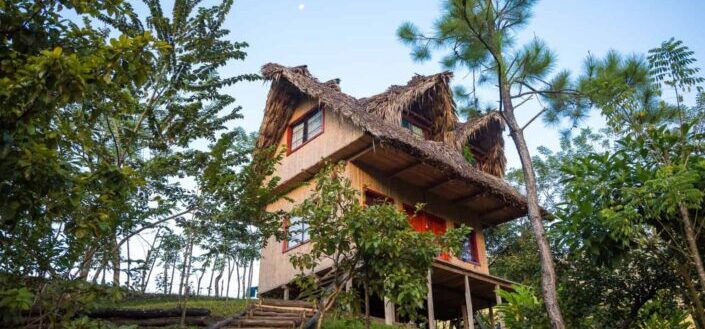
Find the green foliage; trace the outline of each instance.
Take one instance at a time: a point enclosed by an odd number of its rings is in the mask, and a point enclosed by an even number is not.
[[[499,294],[502,298],[504,302],[496,307],[506,326],[513,329],[524,328],[530,329],[550,328],[549,321],[545,314],[545,310],[543,304],[535,295],[532,289],[524,286],[513,285],[512,291],[499,290]]]
[[[118,302],[112,301],[99,302],[99,307],[104,308],[120,308],[146,310],[172,308],[178,308],[182,300],[177,296],[155,296],[146,295],[124,299]],[[188,307],[199,308],[208,308],[213,316],[231,316],[239,313],[246,308],[246,301],[242,299],[222,298],[199,296],[193,296],[189,298]]]
[[[299,282],[304,293],[309,295],[322,304],[321,309],[327,310],[332,306],[345,283],[350,279],[364,287],[366,296],[373,294],[387,297],[399,307],[400,313],[416,316],[427,294],[426,277],[434,258],[442,251],[457,252],[470,230],[465,227],[449,230],[445,235],[438,238],[429,232],[417,232],[412,229],[405,214],[393,205],[377,204],[367,207],[360,202],[360,192],[354,189],[348,179],[342,178],[346,164],[342,163],[336,166],[328,165],[316,176],[314,193],[294,209],[289,215],[299,217],[307,224],[311,243],[310,252],[290,255],[291,263],[302,272]],[[332,289],[320,289],[312,278],[303,274],[313,269],[324,259],[329,260],[336,271]]]
[[[229,41],[223,23],[233,1],[224,0],[208,7],[177,0],[169,13],[159,1],[145,0],[147,15],[137,15],[130,4],[122,1],[91,1],[52,0],[37,3],[30,1],[1,2],[0,13],[3,35],[0,41],[0,235],[4,242],[0,248],[0,271],[3,275],[0,291],[11,292],[25,287],[35,294],[47,313],[57,314],[46,323],[59,326],[63,313],[68,315],[93,301],[89,274],[109,270],[113,273],[112,286],[124,284],[120,278],[123,271],[128,274],[125,284],[130,288],[143,268],[122,270],[121,248],[133,237],[171,221],[196,230],[183,216],[191,212],[199,220],[208,217],[195,211],[204,203],[198,193],[180,185],[179,178],[201,175],[201,167],[231,166],[235,161],[217,161],[217,148],[213,155],[192,149],[193,141],[203,140],[237,144],[248,136],[227,131],[229,122],[240,117],[232,96],[223,92],[223,88],[241,81],[259,79],[257,75],[247,74],[223,77],[217,71],[230,62],[244,59],[246,43]],[[240,164],[250,161],[248,154],[238,158]],[[51,282],[46,289],[43,279]]]
[[[365,324],[363,320],[359,318],[349,317],[343,317],[337,318],[328,318],[324,320],[321,329],[360,329],[365,328]],[[394,326],[389,326],[384,324],[378,323],[372,323],[370,326],[371,329],[387,329],[398,328]]]

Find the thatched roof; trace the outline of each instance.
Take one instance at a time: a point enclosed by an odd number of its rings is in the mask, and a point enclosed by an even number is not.
[[[368,112],[375,113],[387,121],[397,123],[401,121],[402,115],[405,111],[414,111],[431,121],[430,140],[449,142],[453,138],[452,133],[458,120],[449,84],[453,73],[445,72],[429,76],[415,75],[405,86],[393,85],[384,92],[367,98],[360,99]]]
[[[461,153],[466,145],[470,145],[478,163],[478,168],[483,171],[499,177],[503,177],[506,164],[506,158],[504,154],[504,141],[502,135],[505,126],[504,121],[499,112],[494,111],[465,123],[458,123],[455,129],[454,139],[454,146]]]
[[[314,99],[326,110],[333,111],[372,137],[379,143],[391,145],[441,170],[458,179],[481,188],[487,193],[495,196],[512,206],[526,209],[525,198],[506,182],[502,179],[486,173],[472,166],[462,155],[458,148],[464,140],[484,141],[483,129],[490,131],[501,139],[501,126],[496,125],[497,121],[494,115],[465,124],[459,123],[452,107],[447,107],[453,103],[448,85],[449,73],[444,73],[428,77],[417,76],[411,80],[410,86],[390,88],[386,93],[359,100],[340,91],[336,83],[323,83],[311,75],[305,66],[291,67],[271,63],[263,66],[261,72],[266,79],[273,82],[268,97],[263,121],[257,143],[257,147],[267,147],[278,143],[292,114],[296,103],[304,99]],[[441,97],[444,108],[434,107],[433,112],[442,119],[438,126],[445,128],[443,141],[431,140],[420,140],[407,130],[400,128],[396,115],[405,109],[404,104],[408,105],[428,101],[424,98]],[[399,101],[392,100],[394,95],[401,97]],[[496,144],[503,144],[496,138],[489,138],[495,140]],[[504,160],[502,153],[501,167],[503,170]],[[449,125],[452,118],[456,120]]]

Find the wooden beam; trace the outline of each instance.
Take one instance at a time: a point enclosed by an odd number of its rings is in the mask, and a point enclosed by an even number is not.
[[[484,192],[484,190],[480,188],[478,188],[478,189],[471,193],[456,199],[452,200],[452,203],[465,203],[473,200]]]
[[[435,317],[433,301],[432,280],[431,273],[432,269],[429,269],[427,276],[427,303],[428,313],[429,329],[436,329],[435,322]]]
[[[372,145],[351,156],[347,158],[347,162],[348,161],[352,162],[368,153],[374,149],[374,145]]]
[[[447,176],[449,177],[444,177],[444,178],[429,185],[423,188],[424,192],[427,192],[435,189],[446,184],[451,181],[455,179],[453,176]]]
[[[396,177],[413,168],[421,164],[421,162],[417,161],[415,161],[410,164],[400,169],[390,173],[386,176],[391,178]]]
[[[467,317],[465,327],[465,329],[474,329],[474,316],[472,303],[470,285],[468,276],[464,276],[465,296],[465,313],[467,313]]]
[[[488,219],[486,218],[491,218],[492,216],[505,210],[508,207],[505,205],[501,205],[501,206],[493,208],[488,211],[483,213],[478,216],[479,217],[483,220]]]

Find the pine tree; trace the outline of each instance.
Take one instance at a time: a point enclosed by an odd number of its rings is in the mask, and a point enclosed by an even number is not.
[[[536,119],[542,116],[547,120],[554,120],[561,117],[567,117],[577,121],[584,116],[587,105],[575,98],[578,94],[567,71],[562,71],[550,76],[555,64],[555,56],[540,39],[536,39],[521,47],[514,46],[515,34],[528,23],[535,0],[450,0],[445,3],[442,16],[436,23],[430,36],[422,33],[411,23],[404,23],[397,31],[401,41],[412,47],[412,56],[418,60],[429,60],[433,49],[448,50],[442,61],[443,65],[452,70],[467,69],[479,73],[478,82],[496,84],[498,96],[498,109],[507,124],[521,161],[527,195],[528,215],[538,247],[541,266],[541,279],[543,299],[553,328],[565,328],[557,298],[555,269],[550,247],[547,240],[538,199],[536,178],[530,153],[524,137],[524,129]],[[532,99],[541,99],[547,105],[522,126],[517,120],[516,113],[520,106]],[[476,100],[472,98],[469,112],[477,112]]]

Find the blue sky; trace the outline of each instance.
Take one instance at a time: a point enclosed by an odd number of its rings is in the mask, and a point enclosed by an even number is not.
[[[389,85],[406,83],[415,73],[432,74],[442,70],[436,58],[423,64],[416,63],[409,57],[409,48],[399,43],[395,32],[402,22],[411,21],[427,32],[436,18],[440,16],[441,1],[362,0],[356,1],[324,0],[237,0],[226,24],[232,40],[249,42],[248,57],[244,62],[235,62],[221,70],[224,76],[257,72],[264,63],[275,62],[289,66],[307,64],[311,72],[323,81],[340,77],[342,90],[356,97],[364,97],[384,91]],[[534,18],[526,29],[519,34],[519,45],[535,36],[544,40],[558,55],[557,69],[568,69],[577,73],[588,53],[602,56],[611,48],[624,53],[643,53],[671,37],[681,39],[698,54],[701,68],[705,60],[705,39],[701,36],[705,28],[705,22],[701,18],[705,10],[705,1],[605,0],[581,1],[543,0],[536,6]],[[244,118],[234,123],[250,131],[257,131],[262,118],[268,87],[267,82],[240,83],[227,89],[241,107]],[[539,146],[557,147],[559,136],[556,129],[537,121],[525,131],[528,144],[533,149]],[[508,167],[519,167],[518,159],[510,138],[506,135]],[[518,112],[521,121],[527,121],[539,108],[537,104],[528,104]],[[132,240],[133,254],[143,252],[144,242]],[[496,95],[489,89],[482,93],[485,102],[496,101]],[[457,74],[452,83],[459,84],[471,83],[463,74]],[[595,114],[586,124],[599,127],[603,122]],[[142,15],[147,11],[139,4],[135,4]],[[170,4],[165,4],[164,11],[171,11]],[[257,286],[258,275],[254,274],[254,279]],[[192,183],[184,180],[185,186]]]
[[[223,75],[257,72],[264,63],[273,62],[288,65],[307,64],[311,72],[322,80],[340,77],[342,90],[356,97],[363,97],[381,92],[392,84],[404,84],[414,73],[430,74],[442,71],[436,57],[423,64],[416,63],[409,57],[409,49],[398,41],[395,31],[402,22],[411,21],[427,32],[440,14],[441,1],[406,1],[262,0],[241,0],[236,2],[226,24],[234,40],[247,41],[250,45],[246,61],[234,63],[223,70]],[[605,0],[583,1],[543,0],[535,7],[534,16],[530,23],[519,35],[519,43],[537,37],[543,39],[558,55],[557,69],[568,69],[576,73],[580,71],[582,62],[589,52],[601,56],[611,49],[626,53],[643,53],[671,37],[683,40],[697,54],[700,68],[705,60],[705,38],[701,35],[705,28],[705,22],[701,19],[705,9],[705,1]],[[238,84],[228,90],[242,107],[244,118],[236,123],[249,131],[256,131],[262,118],[268,85],[262,82]],[[533,148],[540,146],[556,147],[558,138],[557,129],[535,122],[526,132],[528,143]],[[506,135],[509,167],[518,167],[519,163],[510,140]],[[534,103],[521,109],[520,118],[527,120],[539,109]],[[585,123],[595,126],[602,124],[598,116],[594,115]],[[457,84],[470,83],[463,75],[456,75],[453,82]],[[492,92],[484,92],[484,102],[494,101]]]

